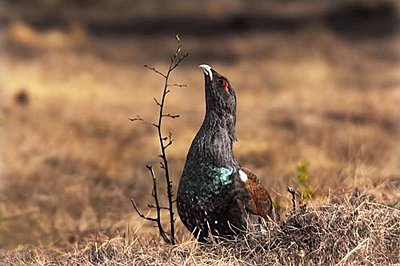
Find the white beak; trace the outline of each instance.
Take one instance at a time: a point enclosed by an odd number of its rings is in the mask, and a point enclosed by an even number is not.
[[[210,77],[210,79],[211,81],[213,77],[212,70],[211,66],[210,66],[206,64],[202,64],[198,66],[201,68],[202,68],[202,69],[205,74],[206,75]]]

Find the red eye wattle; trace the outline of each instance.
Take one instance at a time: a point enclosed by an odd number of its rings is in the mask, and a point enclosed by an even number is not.
[[[229,88],[229,83],[225,80],[223,80],[223,84],[225,88],[225,90],[227,90],[228,92]]]

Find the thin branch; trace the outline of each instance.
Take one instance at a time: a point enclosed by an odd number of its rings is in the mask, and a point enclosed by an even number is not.
[[[168,117],[173,119],[181,117],[177,114],[175,115],[167,114],[162,114],[163,117]]]
[[[175,69],[189,54],[190,53],[186,53],[180,57],[179,58],[176,62],[177,63],[173,63],[172,66],[171,68],[170,66],[170,69],[171,71]],[[175,56],[174,59],[176,58]]]
[[[168,140],[168,143],[165,145],[164,146],[165,150],[166,149],[171,145],[173,144],[174,140],[172,136],[172,134],[170,131],[168,137],[164,137],[163,140],[166,140],[164,141]]]
[[[185,84],[181,84],[176,83],[172,84],[169,84],[166,86],[171,87],[187,87],[189,86]]]
[[[157,215],[156,221],[160,234],[166,243],[170,243],[171,241],[166,234],[162,226],[161,221],[161,209],[162,209],[160,205],[157,190],[157,182],[155,174],[152,166],[150,165],[146,165],[146,167],[149,171],[151,175],[153,182],[153,190],[152,194],[155,202],[155,204]]]
[[[152,204],[148,204],[148,207],[151,208],[156,209],[157,207],[157,206]],[[167,207],[160,206],[159,208],[163,210],[169,210],[169,208]]]
[[[166,149],[173,144],[173,141],[172,140],[168,142],[164,147],[164,149]]]
[[[169,208],[170,220],[170,231],[171,241],[173,245],[175,243],[174,234],[175,236],[174,221],[175,223],[173,204],[173,193],[172,184],[169,172],[168,161],[166,153],[166,149],[173,143],[171,132],[169,135],[169,141],[167,145],[164,145],[163,140],[162,131],[161,133],[162,125],[162,119],[165,117],[175,118],[180,116],[172,115],[164,115],[163,110],[165,102],[166,97],[170,90],[168,89],[169,79],[171,72],[190,54],[186,53],[178,58],[180,52],[182,48],[182,44],[178,35],[176,37],[178,43],[177,48],[171,60],[169,68],[165,77],[164,87],[160,104],[158,126],[157,130],[158,130],[159,141],[161,150],[161,154],[162,162],[160,162],[160,167],[164,170],[165,174],[165,178],[167,185],[167,192]]]
[[[166,78],[166,75],[159,71],[154,67],[152,67],[146,64],[145,66],[144,64],[144,67],[149,69],[150,70],[151,70],[165,78]]]
[[[129,120],[133,122],[138,121],[142,122],[149,125],[157,128],[158,126],[158,125],[142,118],[138,115],[137,114],[135,118],[129,118]]]
[[[161,105],[155,97],[152,99],[155,101],[156,105],[161,106]]]
[[[288,192],[292,195],[292,209],[294,213],[296,210],[296,191],[295,189],[291,187],[287,187]]]
[[[164,109],[167,95],[172,91],[168,87],[187,87],[187,85],[175,83],[173,84],[169,82],[170,76],[173,70],[178,67],[181,62],[190,54],[186,53],[181,55],[182,46],[181,41],[178,35],[176,35],[177,47],[174,53],[170,58],[170,64],[165,75],[154,67],[147,65],[143,66],[164,78],[164,84],[160,100],[153,98],[154,101],[159,108],[158,123],[152,123],[145,120],[138,116],[129,120],[134,121],[141,121],[151,125],[157,128],[158,137],[160,146],[161,154],[157,157],[160,157],[160,167],[164,172],[164,176],[166,184],[168,203],[168,207],[160,206],[158,193],[157,192],[157,180],[151,165],[147,165],[147,168],[152,176],[153,184],[152,194],[155,204],[149,204],[148,207],[152,209],[156,209],[157,214],[156,218],[145,217],[137,208],[133,200],[132,203],[136,211],[141,217],[156,223],[160,234],[166,243],[175,244],[175,228],[174,224],[175,222],[173,205],[176,201],[174,197],[173,189],[169,169],[166,149],[173,144],[174,140],[170,131],[167,137],[162,135],[162,126],[163,118],[170,118],[174,119],[180,116],[177,114],[164,114]],[[170,233],[166,232],[162,226],[161,221],[161,210],[165,210],[169,211],[169,215]]]
[[[155,222],[158,220],[155,218],[145,216],[142,212],[141,213],[137,206],[133,198],[132,197],[131,202],[133,206],[133,207],[139,216],[144,219]]]

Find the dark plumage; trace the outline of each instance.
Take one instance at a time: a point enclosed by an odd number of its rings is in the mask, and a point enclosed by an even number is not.
[[[260,183],[256,176],[249,170],[241,167],[235,158],[232,149],[233,143],[236,139],[235,127],[236,121],[236,95],[227,78],[221,75],[207,65],[201,65],[205,75],[206,112],[204,121],[193,141],[189,150],[177,193],[177,206],[180,217],[185,226],[201,241],[205,241],[210,235],[229,236],[237,234],[247,228],[249,217],[264,218],[270,217],[274,220],[274,212],[271,199],[267,191]]]

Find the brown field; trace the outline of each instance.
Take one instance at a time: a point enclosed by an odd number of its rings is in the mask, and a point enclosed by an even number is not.
[[[184,264],[247,264],[267,262],[298,264],[304,261],[288,261],[270,257],[266,260],[256,256],[254,249],[262,242],[280,239],[277,234],[263,238],[249,236],[249,244],[212,245],[201,248],[192,240],[178,219],[177,247],[168,247],[159,242],[156,229],[135,214],[130,203],[132,196],[144,211],[151,198],[151,180],[145,168],[146,164],[158,165],[158,144],[154,129],[143,124],[131,122],[127,119],[138,114],[147,119],[156,119],[157,110],[152,97],[160,97],[163,80],[142,66],[148,64],[164,70],[175,47],[174,28],[186,25],[181,34],[184,49],[191,54],[173,74],[173,82],[188,84],[187,88],[174,88],[168,96],[167,112],[180,114],[180,118],[166,122],[165,133],[172,132],[175,140],[168,153],[175,189],[191,141],[202,121],[204,113],[203,75],[196,65],[206,62],[228,77],[236,90],[238,105],[236,156],[241,164],[253,170],[269,189],[287,225],[299,218],[303,225],[309,223],[299,213],[289,217],[291,204],[287,186],[300,187],[296,174],[296,165],[303,160],[309,162],[309,179],[307,186],[316,196],[304,201],[327,228],[332,228],[322,206],[338,206],[349,213],[359,209],[365,211],[351,221],[358,223],[371,217],[370,232],[376,237],[386,228],[393,238],[389,238],[389,247],[371,251],[360,236],[336,258],[316,261],[309,257],[308,263],[336,263],[351,250],[355,261],[363,261],[362,254],[375,255],[386,252],[390,262],[400,263],[400,255],[390,252],[391,248],[400,247],[396,234],[400,233],[400,39],[397,8],[382,15],[373,13],[375,6],[368,6],[371,18],[354,18],[348,14],[314,19],[302,19],[327,7],[311,7],[303,2],[288,4],[278,19],[249,20],[247,13],[228,24],[217,15],[222,7],[215,3],[215,14],[210,11],[208,19],[222,25],[223,31],[215,33],[213,25],[201,24],[201,28],[188,25],[181,21],[191,21],[189,15],[174,23],[169,20],[174,8],[165,10],[166,21],[173,26],[164,28],[153,22],[154,33],[141,31],[142,27],[124,28],[126,21],[110,24],[111,32],[102,32],[100,26],[91,20],[59,25],[59,21],[42,23],[21,6],[21,12],[31,24],[10,16],[0,29],[1,46],[0,85],[0,140],[1,148],[0,175],[0,261],[19,264],[61,262],[67,258],[73,263],[121,263],[114,254],[123,254],[129,263]],[[363,203],[349,203],[349,195],[356,189],[374,197],[370,208],[363,209]],[[233,7],[223,14],[228,17],[237,14],[238,7]],[[346,204],[331,203],[337,197],[345,197]],[[29,100],[23,101],[18,94],[25,91]],[[18,11],[18,6],[10,5],[11,15]],[[185,6],[178,10],[181,15],[191,9]],[[248,13],[254,15],[258,9],[251,5]],[[87,17],[98,15],[95,8]],[[383,258],[368,262],[385,263]],[[372,211],[383,214],[379,217],[372,216]],[[263,23],[271,23],[266,27],[255,27]],[[371,238],[372,247],[379,238]],[[255,18],[269,18],[268,13]],[[154,18],[141,10],[143,16]],[[290,253],[275,253],[288,257]],[[138,21],[147,21],[138,15]],[[276,2],[272,10],[278,9]]]

